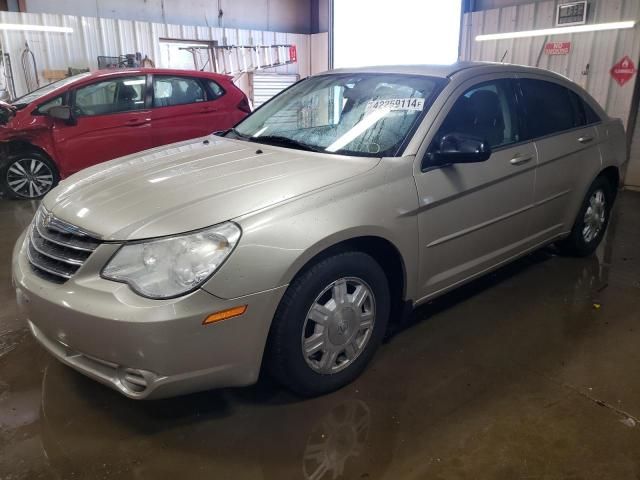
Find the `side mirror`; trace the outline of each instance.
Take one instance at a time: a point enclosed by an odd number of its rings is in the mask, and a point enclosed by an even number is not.
[[[46,114],[52,118],[65,121],[70,124],[75,123],[70,106],[66,106],[53,106],[46,111]]]
[[[486,161],[491,155],[491,149],[488,143],[484,139],[463,134],[452,133],[444,136],[440,141],[438,150],[430,153],[431,165],[440,166],[459,163],[477,163]]]

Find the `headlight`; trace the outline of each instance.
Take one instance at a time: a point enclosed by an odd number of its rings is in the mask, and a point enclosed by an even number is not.
[[[195,233],[125,245],[120,248],[102,271],[102,276],[107,279],[126,283],[137,293],[143,296],[158,299],[172,298],[189,292],[203,284],[219,267],[233,250],[241,235],[241,229],[234,223],[228,222]]]

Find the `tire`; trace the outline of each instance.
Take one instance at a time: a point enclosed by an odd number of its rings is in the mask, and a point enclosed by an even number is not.
[[[569,256],[583,257],[592,254],[601,242],[607,228],[614,196],[613,188],[610,182],[604,177],[598,177],[591,185],[582,203],[571,232],[569,236],[556,244],[562,254]]]
[[[290,285],[283,297],[274,317],[267,346],[267,369],[278,382],[290,390],[302,396],[316,396],[336,390],[350,383],[362,373],[382,341],[386,331],[390,309],[390,295],[387,277],[378,263],[371,256],[360,252],[350,251],[337,254],[320,261],[304,271]],[[308,352],[302,352],[305,344],[312,347]]]
[[[41,153],[33,151],[26,151],[11,155],[7,159],[0,163],[0,188],[9,198],[26,199],[37,199],[41,198],[59,183],[59,175],[55,164],[46,156]]]

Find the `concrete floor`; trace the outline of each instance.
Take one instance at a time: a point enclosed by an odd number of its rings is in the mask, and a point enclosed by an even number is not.
[[[142,403],[129,400],[59,364],[35,344],[16,314],[8,264],[12,243],[32,217],[36,204],[0,201],[0,479],[165,479],[474,479],[640,479],[640,275],[640,193],[622,193],[607,238],[597,256],[583,259],[561,258],[548,248],[416,311],[414,322],[382,347],[369,369],[351,386],[322,398],[300,401],[267,380],[252,388],[208,392],[169,400]]]

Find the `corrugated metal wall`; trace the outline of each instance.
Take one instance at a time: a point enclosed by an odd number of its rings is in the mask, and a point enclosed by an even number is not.
[[[38,32],[2,31],[0,37],[4,51],[11,55],[16,88],[18,95],[25,93],[26,87],[20,61],[20,57],[26,41],[34,53],[42,83],[42,71],[46,69],[64,69],[71,67],[96,69],[98,55],[115,56],[127,53],[140,52],[146,54],[156,62],[156,66],[170,68],[172,65],[162,65],[159,38],[165,38],[191,40],[218,40],[220,44],[250,45],[285,44],[296,44],[298,53],[298,63],[270,70],[278,73],[308,75],[309,71],[309,36],[304,34],[295,34],[225,28],[188,26],[102,18],[78,17],[65,15],[0,12],[0,22],[70,27],[74,30],[72,34]]]
[[[254,73],[252,77],[252,90],[253,104],[254,108],[257,108],[274,96],[290,86],[298,80],[298,75],[283,75],[260,73]]]
[[[555,35],[551,37],[535,37],[476,42],[474,36],[482,34],[528,30],[554,27],[557,1],[542,1],[534,3],[474,12],[465,14],[463,19],[462,40],[462,58],[466,60],[498,61],[535,66],[551,70],[566,76],[582,86],[602,105],[611,116],[620,118],[627,124],[634,87],[635,79],[620,87],[610,76],[609,71],[613,64],[626,55],[637,61],[640,57],[640,26],[636,25],[634,29]],[[589,23],[597,23],[640,19],[640,0],[591,0],[590,5],[591,10]],[[571,41],[571,52],[567,55],[547,55],[540,52],[547,41]],[[583,73],[589,64],[588,74]]]

